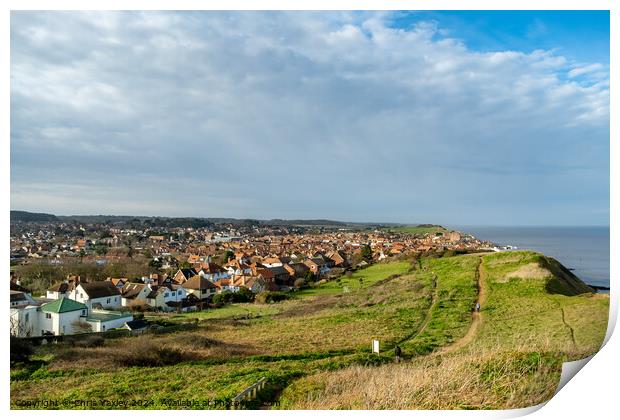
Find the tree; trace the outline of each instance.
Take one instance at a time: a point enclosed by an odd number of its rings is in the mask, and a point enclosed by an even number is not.
[[[226,250],[226,251],[224,254],[224,263],[226,263],[232,259],[236,258],[235,257],[235,253],[231,250]]]
[[[95,253],[100,256],[106,255],[108,251],[108,246],[104,244],[98,244],[94,246]]]
[[[29,357],[34,353],[34,349],[27,340],[11,335],[10,338],[10,361],[11,365],[15,365],[17,363],[22,362],[24,363],[29,361]]]
[[[156,268],[154,269],[159,269],[162,267],[162,263],[159,259],[155,258],[148,263],[149,267]]]
[[[80,262],[81,264],[83,261],[84,256],[86,256],[86,250],[85,252],[84,248],[81,248],[79,252]]]
[[[133,242],[131,238],[128,238],[125,242],[125,244],[127,248],[127,257],[131,259],[133,258]]]
[[[364,244],[361,248],[361,255],[362,259],[369,263],[372,262],[373,258],[372,250],[368,244]]]

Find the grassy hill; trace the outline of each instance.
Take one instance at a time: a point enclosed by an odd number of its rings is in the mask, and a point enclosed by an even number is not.
[[[599,349],[607,326],[608,298],[593,293],[556,261],[532,252],[499,253],[377,264],[346,277],[300,292],[292,299],[274,304],[236,304],[204,312],[163,317],[167,323],[186,326],[178,332],[107,340],[103,343],[63,344],[38,348],[35,364],[11,370],[11,407],[17,408],[16,401],[35,398],[64,399],[64,408],[72,408],[70,400],[79,398],[150,399],[150,408],[173,408],[166,399],[195,399],[205,404],[191,408],[223,408],[207,404],[212,400],[226,401],[263,376],[269,384],[256,401],[278,399],[284,408],[504,408],[530,405],[547,400],[557,385],[562,361],[580,358]],[[403,349],[405,363],[393,364],[393,348],[397,343]],[[381,355],[370,354],[371,339],[380,339]],[[481,314],[471,314],[477,299],[483,303]]]
[[[421,236],[441,234],[444,234],[448,232],[448,230],[442,226],[436,225],[423,224],[423,225],[408,226],[404,226],[392,227],[386,230],[391,232],[408,234]]]

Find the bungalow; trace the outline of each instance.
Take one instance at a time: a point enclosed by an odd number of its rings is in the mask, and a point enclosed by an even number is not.
[[[121,291],[110,282],[104,281],[94,281],[96,282],[81,283],[70,293],[69,297],[74,300],[86,304],[90,310],[94,307],[109,308],[117,308],[122,306]]]
[[[92,310],[85,319],[87,323],[91,325],[92,332],[104,332],[112,329],[121,328],[128,322],[133,321],[133,315],[129,312],[123,312],[100,310]]]

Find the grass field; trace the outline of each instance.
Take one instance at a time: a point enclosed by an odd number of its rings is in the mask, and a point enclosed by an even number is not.
[[[223,408],[207,405],[210,400],[226,401],[263,376],[269,384],[257,401],[279,398],[282,408],[505,408],[532,405],[550,398],[557,383],[562,362],[592,353],[600,346],[607,323],[608,298],[578,291],[569,277],[541,255],[529,252],[509,252],[422,260],[420,265],[401,262],[377,264],[346,277],[295,294],[291,299],[273,304],[235,304],[204,312],[165,316],[166,321],[193,324],[191,329],[177,332],[106,340],[103,345],[74,347],[63,344],[39,347],[34,364],[11,369],[11,406],[19,409],[18,402],[34,398],[63,400],[62,408],[90,408],[72,406],[72,399],[111,398],[132,401],[148,396],[152,408],[175,408],[166,399],[192,398],[203,404],[192,408]],[[472,309],[482,289],[486,296],[479,318],[472,318]],[[394,345],[402,347],[406,363],[392,364]],[[371,339],[380,339],[381,355],[370,354]],[[144,408],[98,406],[93,408]]]
[[[592,354],[600,348],[606,331],[609,305],[608,296],[590,294],[582,285],[570,283],[570,272],[559,270],[554,261],[532,252],[506,252],[475,257],[469,256],[425,261],[427,266],[441,277],[453,278],[472,271],[467,259],[479,258],[478,274],[486,296],[477,327],[470,340],[460,339],[449,346],[447,352],[437,352],[414,358],[407,364],[372,367],[353,366],[328,374],[318,373],[299,378],[281,394],[282,409],[451,409],[460,408],[490,409],[526,407],[546,401],[552,397],[559,381],[562,363]],[[444,331],[454,326],[458,335],[464,334],[456,316],[443,323]],[[456,259],[462,261],[462,268],[454,272],[455,265],[449,264],[441,270],[437,266]],[[434,308],[432,319],[443,317],[440,310]],[[449,304],[455,314],[457,305]],[[463,299],[463,306],[470,297]]]
[[[438,233],[444,234],[449,231],[443,227],[439,226],[429,226],[420,225],[416,226],[406,226],[392,227],[387,230],[395,233],[401,233],[415,235],[423,236],[430,235],[434,235]]]

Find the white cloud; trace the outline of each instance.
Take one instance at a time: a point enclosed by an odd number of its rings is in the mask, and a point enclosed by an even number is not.
[[[499,173],[511,187],[528,194],[523,184],[532,181],[529,173],[542,174],[578,158],[585,167],[599,167],[608,152],[609,87],[604,78],[575,78],[604,70],[599,64],[576,64],[551,51],[472,51],[462,42],[449,38],[437,22],[422,22],[406,30],[388,26],[390,14],[356,13],[171,13],[163,12],[87,13],[16,13],[12,14],[11,85],[12,113],[12,194],[26,207],[28,198],[19,189],[47,177],[50,182],[67,184],[68,177],[80,172],[81,183],[121,191],[128,183],[106,177],[111,169],[130,178],[136,173],[166,180],[176,187],[149,197],[149,207],[158,202],[168,210],[172,199],[183,204],[176,214],[212,214],[230,205],[230,214],[270,217],[324,216],[351,219],[377,219],[369,212],[377,210],[368,195],[356,191],[368,187],[393,201],[394,217],[402,220],[425,199],[440,200],[443,193],[463,198],[472,195],[471,188],[452,181],[461,171]],[[571,166],[564,165],[555,172],[569,174]],[[581,153],[586,144],[593,148],[590,156]],[[432,180],[446,186],[437,192]],[[109,205],[100,196],[94,205]],[[412,184],[419,194],[409,194]]]

